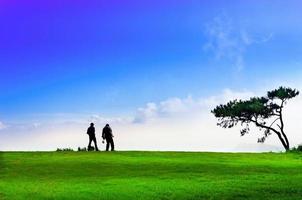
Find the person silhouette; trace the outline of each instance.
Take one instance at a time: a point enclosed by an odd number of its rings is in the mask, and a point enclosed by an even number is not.
[[[89,135],[89,139],[88,150],[89,151],[92,149],[91,144],[92,140],[93,141],[95,146],[95,150],[98,151],[97,143],[95,135],[95,128],[93,123],[91,123],[89,128],[87,130],[87,134]]]
[[[102,137],[105,141],[106,139],[106,151],[109,151],[109,146],[111,146],[111,151],[114,151],[114,143],[113,139],[114,135],[113,137],[111,126],[110,128],[109,124],[105,124],[107,125],[103,128]]]

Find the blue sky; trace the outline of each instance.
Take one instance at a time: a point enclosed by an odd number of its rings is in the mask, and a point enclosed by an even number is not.
[[[0,3],[0,89],[0,122],[5,124],[24,123],[31,121],[39,121],[42,115],[50,117],[42,120],[50,120],[63,113],[74,116],[100,114],[104,116],[134,116],[138,108],[143,107],[149,102],[158,103],[174,97],[184,99],[190,96],[197,98],[218,95],[226,88],[238,91],[254,91],[271,82],[285,82],[289,80],[293,83],[302,75],[302,22],[301,1],[296,0],[286,1],[208,1],[134,1],[62,1],[9,1],[5,0]]]

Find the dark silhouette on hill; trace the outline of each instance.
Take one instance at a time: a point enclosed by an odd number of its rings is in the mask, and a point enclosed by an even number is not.
[[[224,105],[218,105],[215,109],[211,111],[219,120],[218,125],[224,128],[231,128],[239,123],[244,127],[241,131],[242,136],[250,132],[249,124],[252,123],[261,129],[264,129],[264,133],[263,137],[259,138],[257,142],[261,143],[265,142],[266,138],[273,133],[277,135],[282,144],[287,152],[290,148],[289,141],[284,131],[284,125],[283,112],[284,106],[287,102],[289,100],[299,95],[299,91],[290,88],[280,87],[278,89],[271,91],[267,92],[267,96],[263,97],[253,97],[246,101],[238,100],[231,101]]]
[[[102,137],[104,139],[106,139],[106,151],[109,151],[109,146],[111,146],[111,151],[114,151],[114,143],[113,139],[114,135],[113,137],[111,126],[110,128],[109,124],[105,124],[107,125],[103,128]]]
[[[95,149],[97,152],[98,150],[97,143],[95,135],[95,128],[93,123],[91,123],[89,129],[88,127],[87,133],[89,136],[88,152],[89,151],[93,150],[92,151]],[[95,147],[94,149],[91,145],[92,140],[94,143]]]

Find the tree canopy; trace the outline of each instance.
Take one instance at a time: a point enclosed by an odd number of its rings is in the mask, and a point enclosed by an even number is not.
[[[298,90],[284,87],[278,87],[280,88],[267,92],[267,96],[263,97],[253,97],[248,100],[233,100],[224,105],[222,104],[215,107],[211,112],[217,117],[219,121],[216,125],[226,128],[231,128],[235,126],[239,123],[243,127],[240,132],[242,136],[250,132],[249,124],[251,123],[255,124],[259,128],[264,130],[264,133],[262,137],[258,139],[258,142],[263,143],[267,137],[273,133],[277,135],[283,146],[287,151],[290,148],[288,139],[284,131],[283,110],[284,106],[288,100],[295,97],[300,94]]]

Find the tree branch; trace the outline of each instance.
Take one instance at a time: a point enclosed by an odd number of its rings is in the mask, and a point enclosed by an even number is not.
[[[286,150],[288,150],[288,144],[285,140],[284,142],[284,138],[282,138],[281,134],[284,135],[281,133],[279,132],[275,129],[271,127],[269,127],[265,125],[258,123],[257,118],[254,120],[252,119],[250,120],[256,124],[256,126],[263,128],[268,129],[276,133],[279,139]],[[285,138],[287,139],[286,136]]]
[[[272,122],[273,123],[269,126],[272,127],[273,124],[279,119],[281,118],[277,118]],[[278,123],[277,126],[279,126]]]

